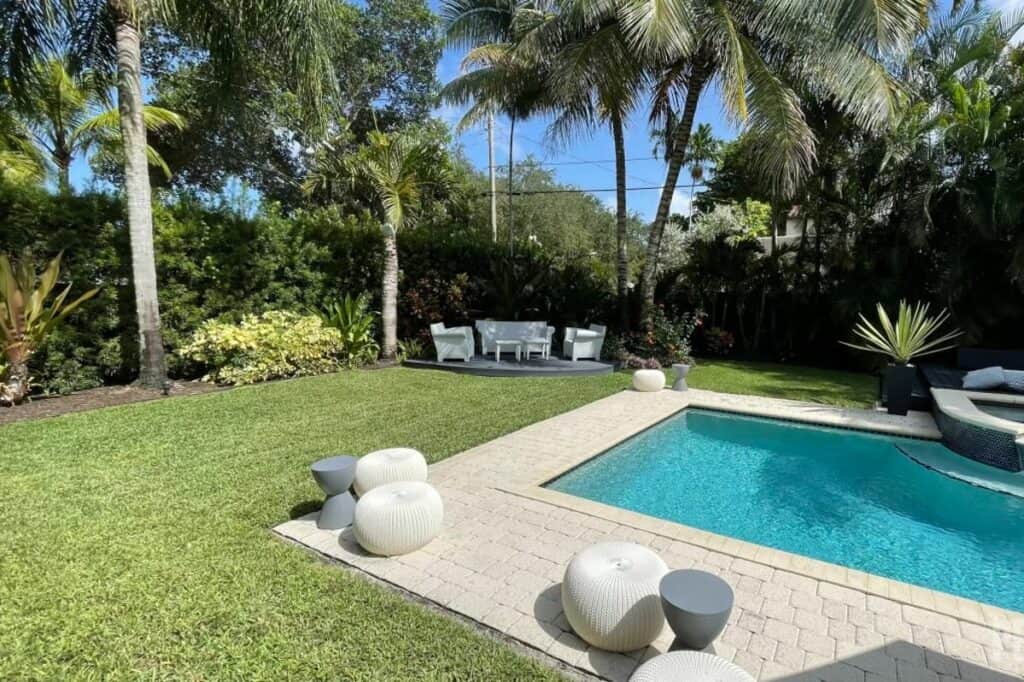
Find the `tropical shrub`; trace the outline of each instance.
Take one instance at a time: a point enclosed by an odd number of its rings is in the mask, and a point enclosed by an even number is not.
[[[649,329],[630,335],[626,340],[626,347],[631,353],[644,357],[655,358],[664,365],[689,361],[691,354],[691,338],[700,318],[698,313],[685,313],[671,319],[659,305],[650,315],[651,323]]]
[[[87,291],[74,300],[67,301],[72,285],[68,285],[49,302],[50,296],[57,284],[60,273],[62,256],[58,253],[38,276],[32,259],[26,255],[14,264],[6,255],[0,255],[0,346],[6,359],[7,366],[0,384],[0,405],[9,406],[21,403],[29,393],[29,359],[61,321],[83,303],[97,294],[97,288]]]
[[[343,355],[342,334],[336,329],[324,326],[319,316],[282,311],[271,311],[258,315],[246,315],[239,324],[211,320],[203,323],[190,339],[178,352],[183,359],[207,370],[202,380],[225,384],[249,384],[276,379],[320,374],[335,371],[341,366]]]
[[[324,326],[338,331],[341,338],[341,362],[351,368],[376,362],[380,349],[374,334],[377,314],[369,309],[369,296],[364,293],[354,298],[347,294],[339,301],[335,301],[321,309],[318,314]]]
[[[631,369],[661,369],[662,365],[657,358],[646,358],[631,354],[627,354],[623,363],[624,367]]]
[[[735,345],[735,339],[732,333],[719,327],[711,327],[705,331],[704,340],[705,350],[708,354],[716,356],[725,356],[729,354]]]
[[[397,358],[401,363],[407,359],[420,359],[427,356],[427,347],[419,338],[402,339],[398,343],[398,349]]]

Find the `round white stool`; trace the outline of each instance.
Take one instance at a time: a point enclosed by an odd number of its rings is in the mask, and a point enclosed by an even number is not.
[[[754,682],[754,678],[736,665],[722,658],[706,653],[691,651],[680,651],[664,654],[653,658],[636,669],[630,678],[630,682]]]
[[[384,484],[373,489],[359,499],[354,510],[353,531],[357,542],[368,552],[382,556],[391,556],[409,553],[424,546],[440,533],[443,517],[443,504],[440,496],[434,488],[425,482],[410,481]]]
[[[659,582],[668,570],[666,564],[650,550],[637,544],[622,542],[605,542],[590,546],[575,556],[568,565],[562,585],[562,604],[566,617],[576,634],[595,647],[611,651],[629,651],[645,647],[658,637],[665,623],[659,595]]]
[[[417,450],[403,447],[378,450],[364,456],[357,462],[354,484],[354,489],[358,495],[362,495],[376,487],[384,484],[403,481],[427,481],[428,469],[424,456]]]
[[[666,381],[664,373],[660,370],[648,369],[642,369],[634,372],[632,382],[633,388],[638,391],[643,392],[655,392],[663,389]]]

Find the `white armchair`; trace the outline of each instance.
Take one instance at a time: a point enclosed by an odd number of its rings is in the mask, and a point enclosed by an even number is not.
[[[434,323],[429,326],[436,351],[438,363],[448,359],[461,359],[468,362],[473,357],[475,345],[472,328],[467,326],[461,327],[446,328],[443,323]]]
[[[591,358],[595,360],[599,360],[606,333],[606,326],[591,324],[588,329],[566,327],[563,348],[563,356],[575,361],[584,358]]]

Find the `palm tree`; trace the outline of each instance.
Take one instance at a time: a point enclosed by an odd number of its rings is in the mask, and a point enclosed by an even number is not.
[[[693,204],[695,185],[703,180],[706,164],[715,160],[717,156],[720,143],[714,136],[710,125],[706,123],[700,123],[693,132],[689,142],[686,162],[689,167],[691,182],[689,200],[689,222],[692,223],[693,215]]]
[[[380,219],[384,230],[384,263],[382,281],[382,316],[383,330],[382,359],[395,359],[397,348],[397,303],[399,266],[397,246],[397,233],[415,226],[418,216],[431,196],[443,193],[452,183],[446,153],[438,145],[418,139],[408,134],[389,134],[372,130],[367,142],[353,154],[338,161],[335,155],[319,155],[319,166],[313,169],[304,187],[307,192],[329,189],[340,181],[348,185],[353,194],[367,198]]]
[[[330,58],[331,38],[337,35],[343,4],[328,0],[164,0],[155,3],[138,0],[39,0],[29,3],[6,3],[4,21],[0,22],[0,64],[5,68],[16,97],[26,92],[35,62],[52,53],[66,36],[72,36],[83,60],[105,63],[115,73],[119,122],[124,152],[125,185],[140,352],[140,384],[160,387],[166,379],[154,253],[151,189],[149,180],[143,90],[142,36],[147,26],[157,26],[186,38],[191,48],[204,50],[226,84],[243,80],[245,60],[259,53],[271,55],[315,120],[322,122],[329,95],[337,90]]]
[[[75,157],[93,147],[99,147],[103,153],[116,154],[120,153],[119,132],[119,114],[110,101],[109,84],[93,70],[69,71],[65,58],[48,58],[35,63],[32,74],[17,103],[18,112],[38,148],[44,152],[57,170],[59,190],[63,193],[70,193],[70,167]],[[183,129],[184,123],[180,115],[163,108],[146,105],[142,110],[147,131],[169,128]],[[165,162],[153,148],[147,145],[146,152],[151,165],[158,167],[170,178],[170,171]]]
[[[617,293],[619,301],[620,325],[625,330],[629,325],[628,284],[629,272],[628,245],[628,214],[626,192],[626,169],[624,131],[625,122],[637,106],[648,79],[644,66],[629,45],[614,11],[589,12],[576,2],[569,4],[557,20],[561,25],[546,32],[535,30],[534,37],[554,33],[561,44],[557,46],[557,53],[550,61],[549,88],[557,99],[555,107],[558,113],[551,127],[551,136],[561,140],[570,139],[580,128],[592,130],[599,125],[607,125],[611,132],[614,146],[616,186]],[[548,41],[534,40],[542,46]]]
[[[447,84],[440,93],[443,100],[458,105],[472,104],[458,125],[460,131],[469,128],[496,112],[504,113],[510,119],[507,191],[510,253],[514,245],[513,200],[514,141],[516,122],[551,107],[551,94],[546,81],[547,66],[538,56],[546,57],[548,53],[520,51],[516,49],[537,22],[536,3],[519,0],[447,0],[443,3],[442,14],[446,29],[446,39],[449,46],[470,49],[462,63],[464,73]]]
[[[678,106],[679,120],[672,137],[665,182],[650,231],[642,279],[645,309],[652,310],[661,240],[680,171],[687,158],[692,127],[700,98],[709,83],[717,82],[726,111],[764,141],[752,160],[772,183],[776,196],[790,197],[811,168],[815,157],[815,138],[800,109],[800,100],[789,81],[822,95],[869,129],[879,129],[894,119],[897,100],[894,82],[882,61],[903,50],[926,23],[931,0],[856,0],[824,3],[814,0],[652,0],[640,3],[623,0],[594,0],[593,4],[614,7],[629,40],[658,70],[652,118],[658,122]]]
[[[45,161],[32,143],[29,133],[18,119],[0,102],[0,181],[16,183],[39,182],[45,178],[46,172]]]

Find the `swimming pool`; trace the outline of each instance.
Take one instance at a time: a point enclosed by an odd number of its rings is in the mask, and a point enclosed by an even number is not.
[[[943,448],[942,444],[690,408],[546,484],[548,488],[724,535],[1019,611],[1024,611],[1024,499],[979,488],[927,469],[900,452],[900,446]]]

